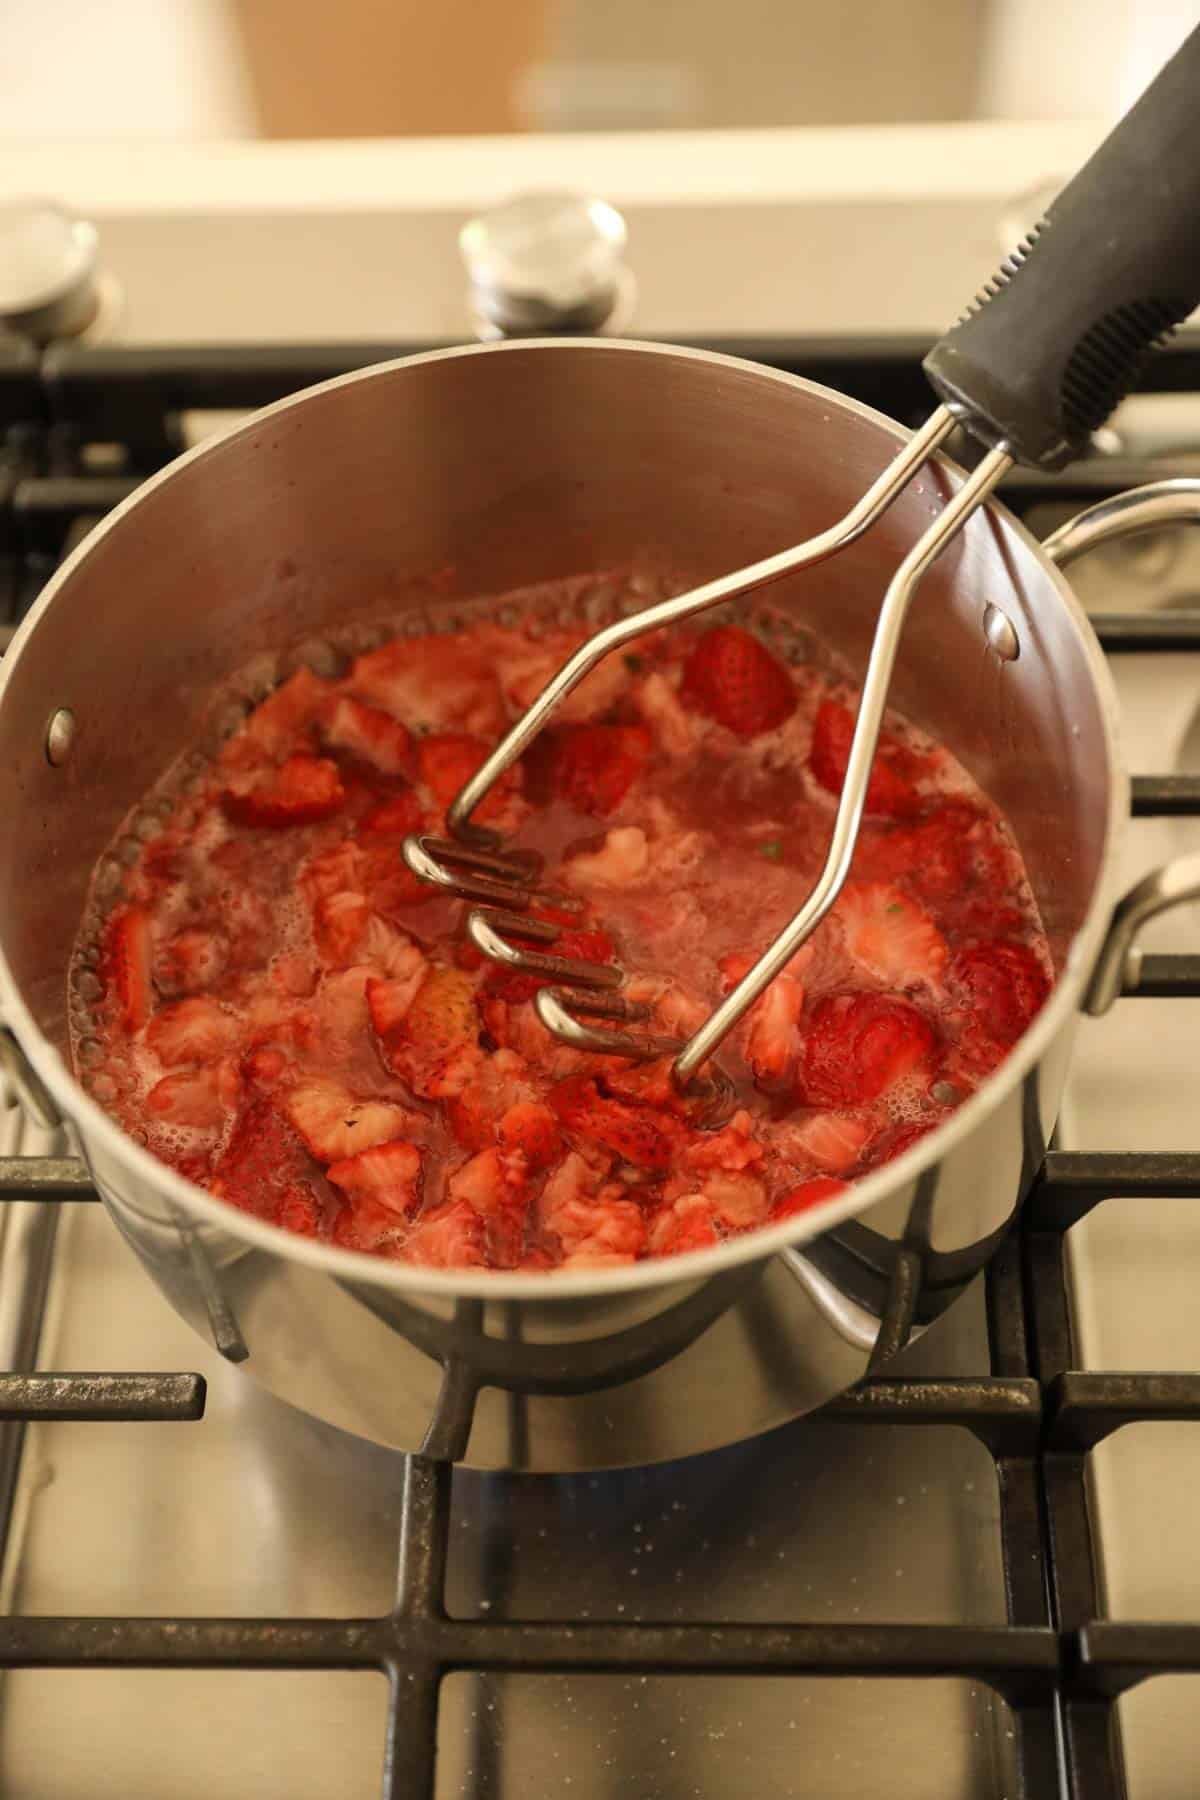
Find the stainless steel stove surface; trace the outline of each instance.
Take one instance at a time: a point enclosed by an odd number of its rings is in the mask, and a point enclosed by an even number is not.
[[[1156,991],[1081,1029],[1062,1137],[1013,1240],[973,1290],[877,1379],[814,1419],[690,1462],[589,1477],[496,1477],[408,1462],[294,1414],[197,1340],[161,1299],[96,1204],[70,1148],[0,1108],[0,1357],[0,1531],[5,1532],[0,1647],[0,1792],[29,1800],[393,1795],[498,1800],[532,1791],[551,1800],[710,1800],[731,1795],[892,1800],[1191,1800],[1200,1789],[1200,1562],[1190,1504],[1200,1479],[1200,1329],[1191,1291],[1200,1262],[1200,1157],[1195,1151],[1194,1047],[1200,1011],[1195,908],[1157,929]],[[243,407],[399,346],[332,345],[317,352],[54,347],[43,362],[18,349],[0,364],[0,632],[23,611],[63,548],[178,445],[181,412]],[[1078,586],[1113,654],[1133,770],[1183,780],[1138,786],[1126,876],[1200,845],[1200,561],[1182,532],[1079,564]],[[811,337],[746,346],[913,419],[926,405],[914,342],[812,341],[830,325],[821,315]],[[1028,513],[1179,468],[1179,412],[1167,428],[1158,395],[1122,419],[1121,459],[1088,461],[1051,484],[1016,476],[1004,494]],[[959,299],[957,266],[932,307],[924,290],[903,320],[920,335]],[[158,1380],[27,1382],[29,1369],[150,1373]],[[459,330],[447,261],[427,336]],[[1185,344],[1164,385],[1200,389],[1200,358]],[[728,297],[692,329],[723,326]]]

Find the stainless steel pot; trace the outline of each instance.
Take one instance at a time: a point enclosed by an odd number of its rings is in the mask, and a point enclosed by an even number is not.
[[[1120,987],[1134,927],[1167,890],[1147,891],[1110,925],[1109,874],[1127,803],[1106,664],[1068,587],[1043,549],[998,505],[975,517],[927,578],[907,631],[893,694],[898,706],[949,744],[1016,827],[1060,972],[1051,1000],[1000,1071],[938,1132],[822,1210],[713,1250],[622,1270],[558,1276],[423,1272],[299,1239],[235,1212],[157,1162],[94,1104],[64,1061],[68,960],[92,868],[135,800],[198,731],[215,685],[253,660],[262,678],[279,672],[279,646],[304,644],[353,618],[389,618],[428,599],[420,578],[450,563],[464,596],[661,555],[699,581],[804,537],[840,514],[895,451],[900,427],[814,384],[721,356],[644,345],[578,340],[501,344],[414,357],[325,384],[273,407],[171,466],[110,517],[62,567],[17,635],[0,673],[0,993],[10,1062],[29,1104],[71,1122],[111,1216],[180,1313],[291,1403],[383,1444],[458,1456],[477,1466],[562,1470],[649,1462],[722,1445],[815,1408],[896,1350],[961,1292],[1001,1239],[1040,1160],[1059,1105],[1074,1022],[1095,970],[1104,1000]],[[840,558],[773,591],[839,652],[861,665],[887,574],[962,472],[942,461]],[[1117,503],[1120,529],[1198,505],[1189,487]],[[1111,507],[1061,540],[1070,555],[1113,528]],[[1170,893],[1196,892],[1200,867],[1178,867]]]

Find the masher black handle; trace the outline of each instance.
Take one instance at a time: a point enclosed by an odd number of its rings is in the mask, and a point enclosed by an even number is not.
[[[1075,456],[1135,383],[1147,354],[1200,303],[1200,29],[1193,32],[1103,144],[1051,205],[1045,218],[1003,265],[965,317],[940,340],[923,364],[936,391],[972,435],[991,447],[1004,443],[1023,464],[1055,470]]]

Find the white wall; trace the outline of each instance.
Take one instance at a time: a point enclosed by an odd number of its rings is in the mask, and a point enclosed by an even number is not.
[[[989,118],[1067,119],[1120,116],[1200,19],[1200,0],[989,0],[976,105],[978,116]]]
[[[236,138],[255,135],[252,102],[242,80],[240,56],[222,0],[0,0],[0,138],[11,140]]]

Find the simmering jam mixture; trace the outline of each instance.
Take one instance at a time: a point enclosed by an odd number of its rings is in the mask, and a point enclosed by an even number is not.
[[[1019,855],[1004,822],[945,749],[893,720],[877,757],[853,876],[830,916],[721,1051],[739,1104],[719,1130],[672,1088],[667,1061],[641,1065],[572,1051],[548,1035],[532,1007],[537,980],[483,961],[462,934],[464,906],[422,885],[401,861],[405,833],[443,830],[445,810],[470,774],[590,628],[513,601],[450,632],[398,637],[359,654],[334,678],[300,665],[207,760],[192,755],[189,785],[167,779],[119,842],[82,934],[73,972],[77,1065],[92,1093],[151,1151],[231,1205],[295,1232],[415,1265],[535,1270],[616,1265],[703,1247],[808,1209],[934,1129],[1002,1060],[1047,997],[1051,967]],[[652,1005],[651,1031],[690,1033],[798,906],[822,862],[850,745],[855,695],[816,665],[779,654],[781,621],[760,613],[754,632],[732,624],[659,634],[611,657],[588,678],[478,816],[547,860],[542,885],[578,903],[543,915],[562,926],[556,950],[629,970],[628,995]]]

